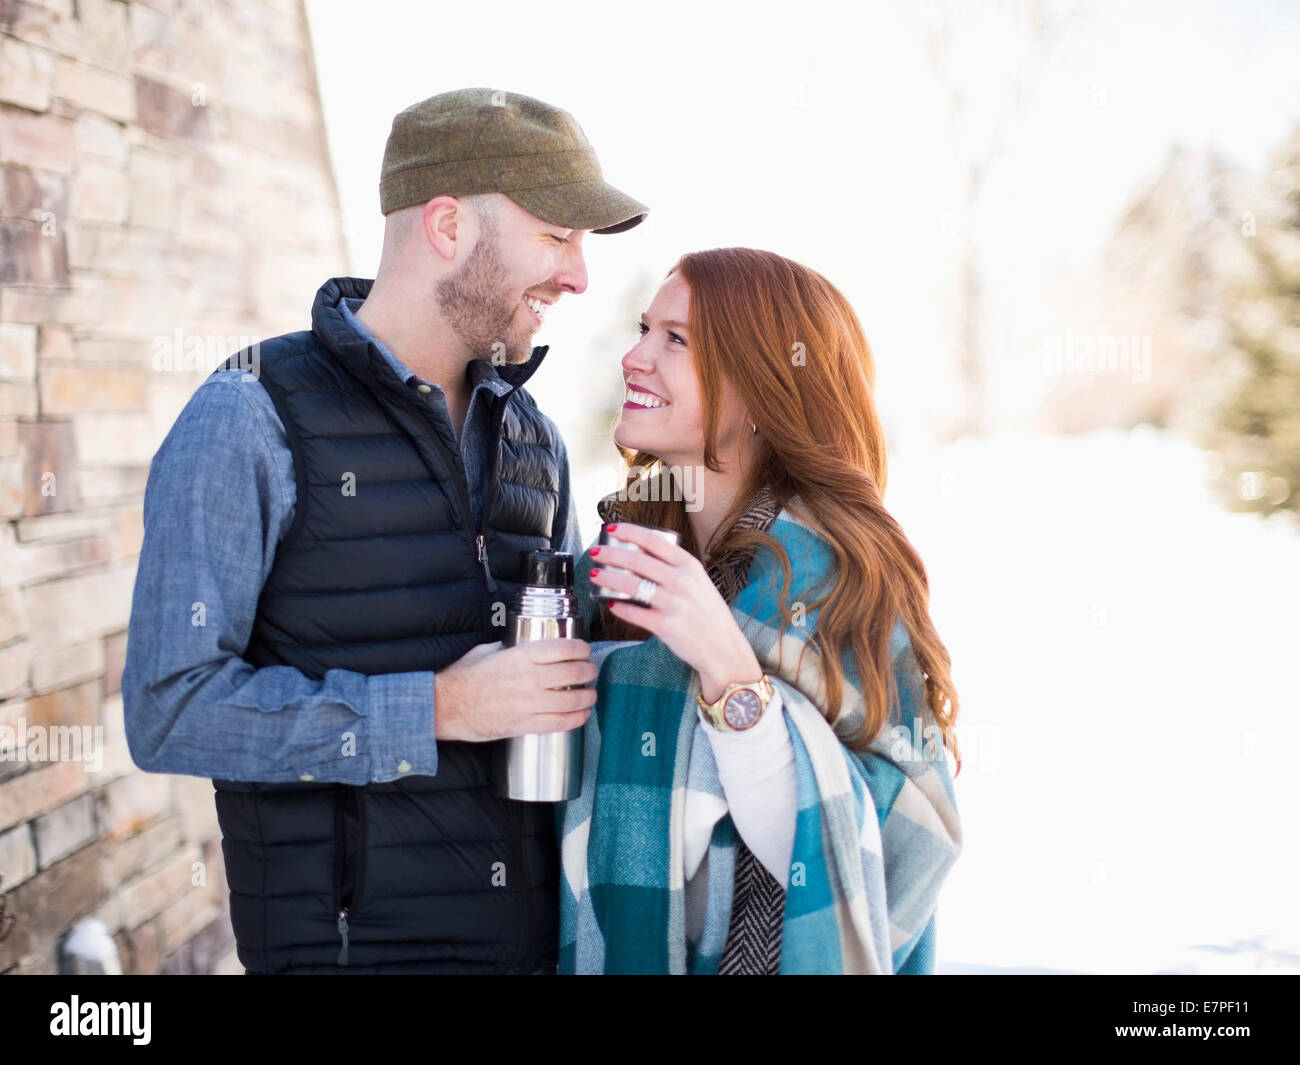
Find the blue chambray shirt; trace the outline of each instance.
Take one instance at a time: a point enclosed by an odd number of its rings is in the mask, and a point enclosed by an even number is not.
[[[241,781],[288,782],[309,779],[358,785],[416,774],[435,775],[437,768],[433,671],[372,675],[336,668],[317,681],[290,666],[255,667],[241,658],[250,638],[261,590],[272,568],[277,546],[293,522],[296,493],[292,454],[277,411],[263,386],[236,369],[216,371],[192,395],[152,461],[144,501],[144,534],[134,592],[122,687],[126,733],[132,758],[142,770]],[[492,368],[473,389],[460,442],[475,521],[480,523],[487,493],[487,439],[492,398],[513,390]],[[363,301],[344,299],[342,315],[360,337],[375,345],[405,384],[429,386],[430,415],[453,427],[442,387],[420,379],[378,340],[353,313]],[[584,550],[571,488],[567,452],[560,442],[561,491],[551,543],[579,558]]]

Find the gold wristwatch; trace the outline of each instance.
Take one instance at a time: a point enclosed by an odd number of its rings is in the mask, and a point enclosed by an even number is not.
[[[720,731],[732,732],[747,730],[756,724],[774,695],[774,686],[765,672],[759,681],[745,684],[731,683],[714,703],[708,703],[703,700],[702,694],[697,692],[697,702],[712,725]]]

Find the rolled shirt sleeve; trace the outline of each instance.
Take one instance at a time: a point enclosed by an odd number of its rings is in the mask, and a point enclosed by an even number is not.
[[[292,461],[280,420],[262,386],[235,370],[216,372],[196,390],[155,456],[145,490],[143,539],[134,592],[122,688],[127,739],[133,760],[142,770],[244,781],[281,782],[310,779],[360,785],[414,774],[433,775],[437,769],[432,671],[372,675],[335,668],[316,680],[289,666],[255,667],[242,658],[249,642],[261,592],[273,565],[277,544],[292,522],[295,500]]]

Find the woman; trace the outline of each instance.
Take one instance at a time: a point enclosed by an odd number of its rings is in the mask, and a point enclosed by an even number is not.
[[[592,547],[579,563],[576,587],[600,672],[596,708],[588,723],[582,796],[562,808],[563,859],[560,972],[794,973],[799,972],[932,972],[937,892],[962,843],[946,756],[958,707],[947,652],[928,615],[928,583],[919,556],[882,504],[886,465],[883,435],[873,401],[874,365],[863,331],[846,299],[818,273],[769,252],[730,247],[686,255],[676,263],[639,323],[640,339],[621,361],[628,393],[613,437],[629,467],[625,488],[598,505],[607,529],[637,547]],[[679,547],[620,521],[675,530]],[[636,597],[638,603],[594,600],[597,586]]]

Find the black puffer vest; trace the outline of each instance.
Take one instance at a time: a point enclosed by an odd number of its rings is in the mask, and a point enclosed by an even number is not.
[[[311,329],[261,343],[259,378],[275,403],[293,451],[297,490],[295,515],[264,586],[245,659],[258,667],[287,664],[316,679],[336,667],[371,674],[443,669],[477,644],[502,639],[503,610],[520,587],[524,551],[548,547],[560,490],[557,431],[522,388],[548,349],[537,347],[528,363],[495,368],[514,390],[494,402],[489,453],[492,469],[481,529],[475,528],[458,441],[412,386],[403,384],[377,349],[356,337],[337,308],[341,298],[366,297],[372,282],[338,277],[319,289]],[[491,744],[439,742],[436,776],[407,776],[362,787],[316,782],[265,784],[214,780],[238,956],[248,970],[258,972],[530,972],[556,962],[558,914],[558,860],[551,805],[510,802],[496,796],[490,785]],[[493,368],[479,359],[470,364],[470,387]]]

